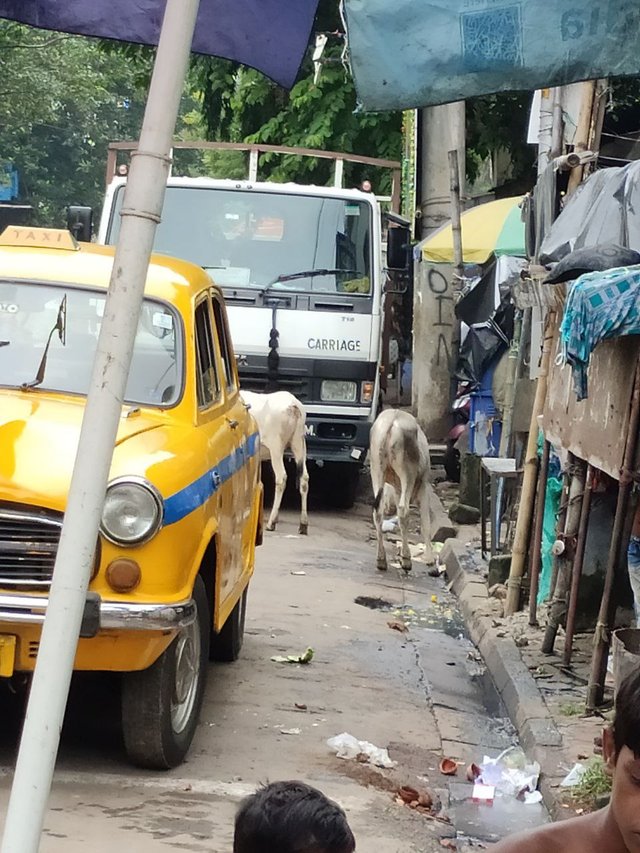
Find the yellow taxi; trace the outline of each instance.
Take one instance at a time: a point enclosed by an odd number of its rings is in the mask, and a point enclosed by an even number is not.
[[[262,493],[257,426],[239,395],[238,378],[222,294],[200,267],[168,257],[152,256],[95,555],[95,561],[75,663],[76,670],[122,672],[122,726],[127,754],[134,763],[151,768],[169,768],[183,761],[196,729],[210,659],[230,662],[238,657],[243,637],[247,591],[262,530]],[[0,682],[34,669],[90,377],[113,260],[113,248],[76,243],[68,231],[8,227],[0,237]]]

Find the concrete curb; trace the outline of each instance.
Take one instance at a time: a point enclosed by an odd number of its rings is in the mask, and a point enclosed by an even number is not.
[[[478,575],[478,564],[465,545],[452,538],[445,543],[440,556],[453,593],[457,596],[471,640],[479,650],[519,737],[521,745],[529,757],[539,762],[541,769],[540,788],[546,806],[554,819],[559,816],[556,788],[563,774],[559,767],[566,761],[563,751],[563,740],[533,677],[523,661],[519,650],[511,637],[499,637],[493,622],[499,616],[497,604],[493,615],[486,582]]]

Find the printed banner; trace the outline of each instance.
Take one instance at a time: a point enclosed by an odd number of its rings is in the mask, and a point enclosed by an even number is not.
[[[457,0],[344,0],[351,63],[359,99],[366,110],[394,110],[448,103],[484,94],[510,90],[532,90],[600,77],[640,74],[640,2],[632,0]]]

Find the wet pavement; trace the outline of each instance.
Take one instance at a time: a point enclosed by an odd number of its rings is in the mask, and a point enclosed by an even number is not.
[[[314,512],[308,538],[297,536],[297,513],[286,510],[278,530],[266,537],[250,592],[245,646],[240,660],[234,665],[212,665],[199,729],[187,763],[170,773],[149,774],[126,765],[118,727],[118,680],[83,678],[76,683],[64,736],[42,848],[43,853],[134,849],[139,853],[160,853],[169,849],[222,853],[231,849],[233,817],[239,800],[266,779],[304,778],[346,807],[361,853],[430,853],[457,839],[458,850],[471,849],[465,837],[487,844],[514,830],[547,820],[542,805],[525,805],[514,798],[496,798],[492,806],[470,802],[472,786],[465,782],[465,764],[494,756],[517,741],[479,656],[466,634],[460,615],[443,579],[430,576],[426,566],[416,562],[410,576],[394,568],[386,574],[376,571],[369,508],[361,504],[349,513]],[[334,756],[325,741],[343,731],[387,749],[396,766],[384,769]],[[0,813],[5,810],[19,722],[0,728]],[[423,814],[397,800],[398,788],[407,785],[429,791],[438,805]],[[308,666],[276,664],[272,656],[301,652],[313,646],[315,657]],[[443,755],[461,762],[455,777],[443,776],[438,768]],[[6,721],[9,705],[2,695],[0,712]]]

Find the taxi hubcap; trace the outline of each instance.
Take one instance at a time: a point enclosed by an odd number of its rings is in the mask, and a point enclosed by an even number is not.
[[[174,693],[171,709],[172,726],[175,733],[180,733],[185,729],[191,717],[196,698],[200,674],[200,668],[201,646],[198,619],[187,628],[183,629],[177,640],[175,654],[175,676]]]

